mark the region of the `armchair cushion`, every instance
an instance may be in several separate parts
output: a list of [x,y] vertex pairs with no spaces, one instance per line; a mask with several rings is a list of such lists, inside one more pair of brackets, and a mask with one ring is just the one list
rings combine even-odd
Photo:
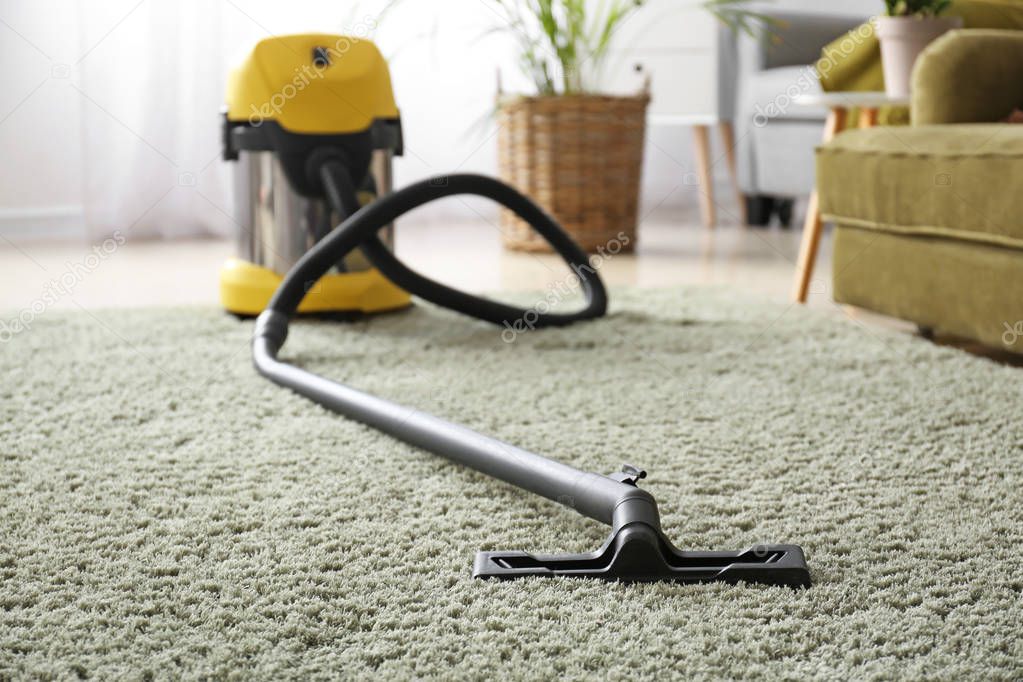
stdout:
[[888,127],[847,131],[817,150],[818,182],[821,210],[825,219],[845,226],[904,236],[937,237],[1023,250],[1023,139],[1023,126],[1004,124],[961,124],[932,126]]

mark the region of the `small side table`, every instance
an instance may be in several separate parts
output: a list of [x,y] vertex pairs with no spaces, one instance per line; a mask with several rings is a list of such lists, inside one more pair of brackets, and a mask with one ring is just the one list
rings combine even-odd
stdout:
[[711,154],[711,126],[717,126],[720,135],[727,165],[738,204],[739,220],[746,224],[746,209],[745,198],[738,185],[736,161],[736,144],[734,132],[731,122],[721,120],[715,115],[683,114],[678,115],[660,114],[651,114],[647,120],[651,125],[691,127],[698,182],[700,187],[699,200],[702,220],[705,228],[714,228],[717,223],[717,207],[713,179],[713,162]]
[[[885,92],[833,92],[831,93],[805,94],[793,98],[794,103],[800,106],[827,107],[829,111],[823,136],[823,144],[828,143],[839,133],[848,127],[849,109],[859,109],[858,128],[876,127],[878,120],[878,112],[881,107],[894,106],[905,106],[910,103],[909,98],[890,97]],[[805,303],[816,260],[823,225],[820,213],[818,192],[815,187],[811,195],[804,226],[792,297],[796,303]]]

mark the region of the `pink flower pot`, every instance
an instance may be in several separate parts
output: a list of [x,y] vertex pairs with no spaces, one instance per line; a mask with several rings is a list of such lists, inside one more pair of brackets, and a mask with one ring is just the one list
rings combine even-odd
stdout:
[[961,17],[893,17],[883,16],[876,19],[877,33],[881,46],[886,92],[893,97],[909,97],[912,71],[918,57],[927,45],[948,31],[960,28],[964,25]]

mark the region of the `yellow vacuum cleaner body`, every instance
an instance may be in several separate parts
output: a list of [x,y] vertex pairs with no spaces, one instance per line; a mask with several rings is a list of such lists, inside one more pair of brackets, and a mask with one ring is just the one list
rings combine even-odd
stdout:
[[[373,42],[360,38],[323,34],[304,34],[268,38],[258,43],[243,63],[229,77],[223,125],[224,160],[233,161],[238,253],[222,266],[220,281],[221,302],[230,313],[255,316],[264,310],[283,277],[309,249],[342,222],[323,195],[315,170],[325,154],[342,157],[355,171],[352,176],[367,178],[357,193],[362,204],[392,192],[392,158],[402,153],[402,131],[386,62]],[[369,265],[357,250],[336,263],[333,270],[308,290],[298,312],[378,312],[408,306],[410,297]],[[393,225],[379,235],[386,245],[393,246]]]

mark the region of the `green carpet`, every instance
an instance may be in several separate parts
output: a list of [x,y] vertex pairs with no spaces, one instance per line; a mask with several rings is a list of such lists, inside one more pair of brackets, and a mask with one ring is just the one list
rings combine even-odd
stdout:
[[258,377],[249,364],[247,338],[251,326],[210,309],[46,313],[0,350],[0,677],[332,677],[617,678],[647,676],[808,678],[881,677],[1019,679],[1023,672],[1023,432],[1020,370],[813,311],[746,301],[716,289],[663,292],[618,292],[607,320],[502,341],[499,329],[424,307],[356,324],[297,324],[283,354],[310,368],[587,469],[611,472],[626,460],[651,471],[645,485],[659,500],[667,534],[683,549],[741,549],[764,541],[802,544],[816,584],[806,591],[750,586],[623,585],[571,580],[475,581],[469,575],[476,550],[585,551],[600,545],[607,529],[554,505],[348,422]]

